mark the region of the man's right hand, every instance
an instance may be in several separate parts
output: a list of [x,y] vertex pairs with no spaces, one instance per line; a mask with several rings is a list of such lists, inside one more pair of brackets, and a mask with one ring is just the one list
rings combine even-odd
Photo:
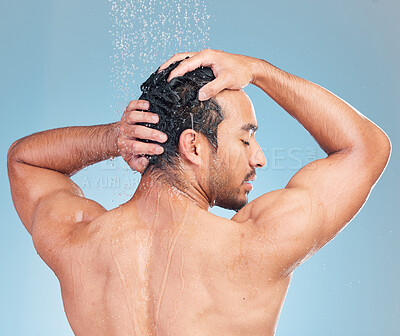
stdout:
[[[205,49],[199,52],[180,53],[176,54],[159,67],[159,72],[163,70],[176,61],[183,60],[170,74],[168,81],[177,76],[182,76],[186,73],[194,70],[199,67],[211,67],[216,79],[205,85],[199,92],[199,100],[206,100],[216,95],[221,91],[225,89],[242,89],[250,83],[254,83],[255,77],[260,65],[260,60],[252,57],[228,53],[218,50]],[[185,59],[188,55],[191,58]]]
[[167,135],[160,131],[136,124],[137,122],[153,123],[157,123],[159,120],[157,113],[145,112],[141,110],[148,110],[149,106],[149,102],[142,100],[134,100],[129,103],[121,119],[117,143],[120,154],[132,169],[142,173],[148,165],[149,161],[143,154],[154,155],[161,154],[164,150],[162,146],[152,143],[147,143],[137,140],[140,139],[146,139],[158,142],[163,144],[167,139]]

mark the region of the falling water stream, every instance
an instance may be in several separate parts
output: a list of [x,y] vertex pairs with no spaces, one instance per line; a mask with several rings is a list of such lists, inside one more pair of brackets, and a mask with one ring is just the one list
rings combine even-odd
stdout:
[[197,51],[207,47],[210,29],[209,22],[210,16],[207,12],[205,1],[201,0],[109,0],[111,7],[110,13],[111,21],[111,28],[110,33],[112,37],[113,54],[111,55],[112,65],[110,77],[114,91],[114,103],[111,107],[114,113],[120,115],[127,103],[139,96],[139,86],[150,74],[175,53],[187,51]]
[[[208,47],[210,28],[210,16],[207,12],[207,7],[204,0],[108,0],[110,5],[109,17],[111,22],[110,31],[112,42],[111,66],[110,79],[113,89],[113,95],[110,107],[114,120],[119,120],[129,101],[136,99],[140,96],[140,86],[159,66],[176,53],[188,51],[198,51]],[[132,178],[132,170],[119,158],[116,171],[123,182]],[[132,185],[125,183],[115,196],[117,199],[112,202],[121,203],[133,195]],[[134,189],[139,181],[139,174],[135,174],[134,179]]]

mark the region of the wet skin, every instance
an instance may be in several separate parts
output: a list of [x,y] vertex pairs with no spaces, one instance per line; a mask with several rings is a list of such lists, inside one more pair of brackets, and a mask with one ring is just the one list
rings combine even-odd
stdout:
[[138,192],[130,202],[101,216],[77,232],[68,244],[62,271],[58,273],[67,317],[76,335],[273,335],[291,276],[277,276],[277,263],[278,251],[274,250],[273,242],[267,244],[265,234],[250,221],[242,222],[220,218],[200,208],[180,192],[165,189],[160,194],[160,187],[156,185]]
[[[259,227],[250,218],[239,220],[246,206],[231,221],[209,213],[209,207],[216,195],[223,199],[225,191],[244,204],[251,189],[244,181],[252,176],[255,169],[265,165],[265,159],[254,137],[254,131],[241,127],[249,124],[257,125],[253,106],[242,90],[222,92],[217,98],[227,115],[219,129],[217,174],[223,176],[217,181],[210,181],[210,173],[205,172],[198,180],[190,182],[189,187],[183,191],[153,180],[151,176],[143,177],[137,190],[131,200],[118,208],[105,213],[75,232],[64,246],[62,266],[57,275],[60,281],[66,313],[74,332],[78,335],[187,335],[189,330],[191,335],[273,335],[292,274],[281,275],[276,259],[279,255],[272,242],[267,243],[266,231]],[[211,191],[210,182],[218,184],[218,191]],[[209,155],[208,149],[204,157]]]

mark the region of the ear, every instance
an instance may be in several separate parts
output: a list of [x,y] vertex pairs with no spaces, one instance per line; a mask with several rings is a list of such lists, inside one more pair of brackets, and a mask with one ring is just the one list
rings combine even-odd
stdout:
[[204,140],[207,141],[203,135],[191,129],[187,129],[181,133],[179,141],[179,153],[180,157],[186,159],[191,163],[195,165],[201,165],[203,156],[206,149],[204,145]]

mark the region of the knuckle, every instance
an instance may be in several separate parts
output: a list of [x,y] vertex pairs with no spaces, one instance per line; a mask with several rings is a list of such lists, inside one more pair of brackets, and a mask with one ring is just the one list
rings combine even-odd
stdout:
[[136,122],[135,114],[137,114],[132,112],[128,114],[127,114],[126,118],[126,122],[129,124],[132,124]]
[[140,127],[142,126],[136,125],[132,125],[131,128],[131,135],[136,136],[140,136],[140,135],[141,131],[140,133],[141,128]]
[[152,118],[150,113],[148,112],[141,112],[143,113],[142,116],[141,121],[144,122],[149,122],[151,119]]
[[140,149],[140,144],[136,141],[132,143],[131,146],[131,150],[134,152],[138,152]]
[[232,73],[228,72],[224,75],[224,78],[223,78],[225,81],[226,82],[232,81],[234,77],[234,75]]
[[121,126],[119,130],[118,136],[120,141],[121,141],[121,137],[124,137],[125,135],[125,127]]

